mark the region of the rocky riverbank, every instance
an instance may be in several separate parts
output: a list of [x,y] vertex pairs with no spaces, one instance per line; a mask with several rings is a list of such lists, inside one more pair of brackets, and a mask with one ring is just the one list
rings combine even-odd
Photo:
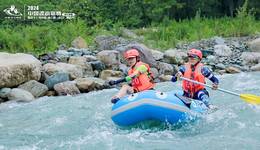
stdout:
[[29,54],[21,54],[23,53],[12,54],[1,52],[0,57],[0,102],[4,102],[9,100],[24,101],[30,101],[42,96],[72,95],[89,92],[95,90],[100,90],[106,88],[111,88],[106,81],[119,79],[125,76],[127,72],[127,68],[122,57],[122,53],[129,48],[136,48],[141,54],[141,59],[145,62],[150,64],[157,82],[161,82],[169,80],[171,75],[176,73],[180,65],[184,63],[187,59],[186,53],[188,49],[193,48],[201,49],[204,56],[203,63],[213,70],[216,74],[231,73],[236,73],[248,71],[260,71],[260,40],[259,36],[255,36],[235,38],[225,38],[217,37],[190,43],[179,44],[175,48],[167,50],[163,52],[151,49],[144,45],[133,40],[128,40],[124,38],[115,36],[99,36],[95,38],[96,45],[92,47],[88,45],[81,37],[76,38],[71,44],[71,48],[65,45],[61,45],[57,51],[53,53],[44,54],[38,57],[33,56]]

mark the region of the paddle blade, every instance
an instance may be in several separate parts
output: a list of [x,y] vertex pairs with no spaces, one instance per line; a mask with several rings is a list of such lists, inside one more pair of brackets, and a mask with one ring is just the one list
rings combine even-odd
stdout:
[[260,96],[255,95],[251,94],[241,94],[240,97],[241,98],[247,102],[253,104],[260,104]]

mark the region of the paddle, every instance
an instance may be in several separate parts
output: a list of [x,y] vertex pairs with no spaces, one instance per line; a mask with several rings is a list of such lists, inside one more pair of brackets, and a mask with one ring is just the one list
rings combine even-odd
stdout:
[[[245,101],[252,104],[260,104],[260,96],[255,95],[251,94],[240,94],[229,91],[224,89],[218,88],[216,89],[225,93],[232,94],[230,95],[238,96]],[[186,78],[182,77],[180,77],[180,79],[188,81],[193,83],[198,84],[212,88],[214,88],[210,85],[209,85],[196,81]]]

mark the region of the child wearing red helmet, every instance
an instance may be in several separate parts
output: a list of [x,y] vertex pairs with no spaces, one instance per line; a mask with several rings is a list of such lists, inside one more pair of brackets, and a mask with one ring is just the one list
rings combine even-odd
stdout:
[[124,54],[124,57],[130,67],[130,68],[128,72],[128,76],[122,79],[115,81],[110,81],[109,84],[112,85],[122,82],[127,82],[131,83],[129,85],[127,84],[123,85],[119,92],[114,96],[112,97],[111,101],[112,103],[116,103],[120,98],[124,96],[128,93],[133,93],[151,89],[156,85],[153,82],[153,80],[152,73],[151,73],[149,65],[140,61],[140,59],[139,52],[135,49],[129,49],[131,50],[127,50]]
[[[214,90],[218,88],[219,81],[213,74],[210,70],[201,63],[202,57],[202,53],[200,50],[194,49],[190,49],[187,54],[189,61],[183,66],[180,67],[178,73],[172,77],[172,82],[176,82],[179,77],[184,77],[193,80],[203,83],[207,83],[205,81],[205,77],[212,81],[214,85],[212,85]],[[185,80],[184,80],[182,82],[182,87],[184,92],[183,96],[189,97],[190,98],[199,100],[203,101],[205,105],[209,107],[209,94],[208,92],[203,85],[196,84]]]

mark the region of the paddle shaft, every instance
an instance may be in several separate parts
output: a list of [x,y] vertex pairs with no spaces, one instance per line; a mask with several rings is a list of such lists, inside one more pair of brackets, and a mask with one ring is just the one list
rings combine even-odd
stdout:
[[[196,81],[183,77],[180,77],[180,79],[188,81],[193,83],[198,84],[209,87],[210,88],[214,88],[210,85],[209,85]],[[223,89],[219,88],[216,89],[225,93],[228,93],[232,95],[239,96],[240,98],[240,95],[236,93]]]

